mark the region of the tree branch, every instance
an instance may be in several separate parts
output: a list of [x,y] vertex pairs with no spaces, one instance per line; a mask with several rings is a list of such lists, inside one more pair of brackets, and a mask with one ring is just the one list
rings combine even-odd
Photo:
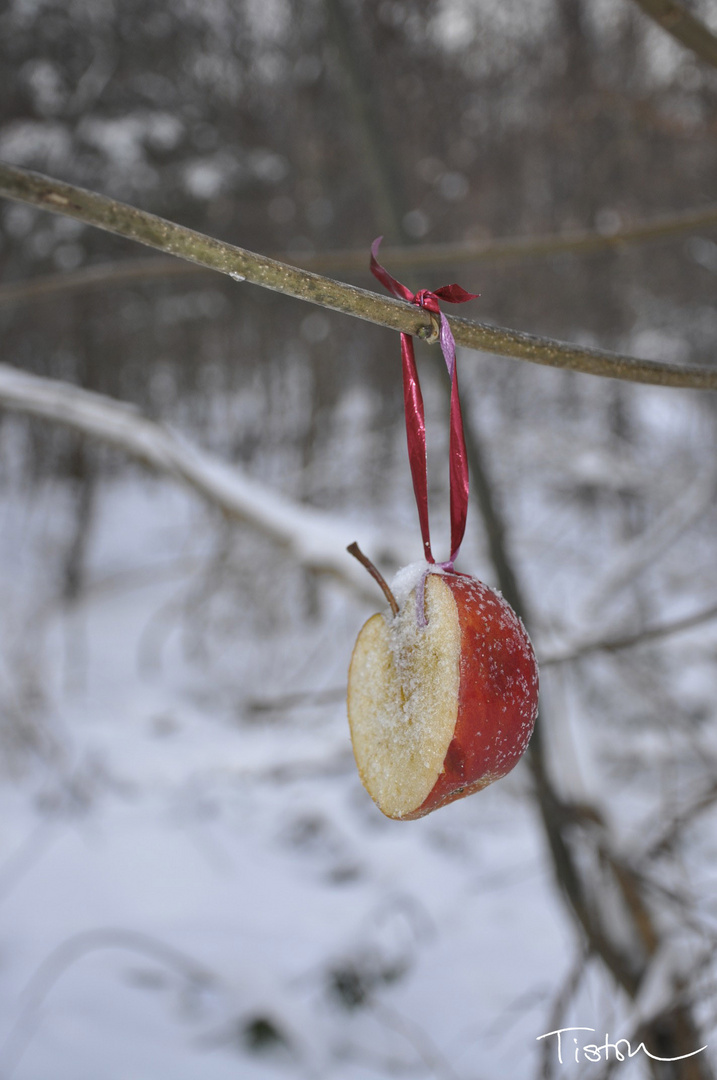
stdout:
[[[171,430],[145,417],[132,405],[55,380],[38,377],[0,363],[0,407],[59,423],[118,448],[144,464],[180,479],[229,516],[249,523],[286,548],[298,563],[312,570],[330,573],[342,579],[363,596],[375,599],[376,591],[346,551],[346,539],[356,528],[350,523],[343,524],[338,517],[295,502],[246,477],[238,468],[186,442]],[[397,565],[402,565],[411,546],[393,535],[390,539],[363,527],[361,531],[372,551]]]
[[[5,196],[69,216],[233,277],[389,328],[425,338],[433,332],[429,318],[420,308],[278,262],[220,241],[106,197],[26,170],[0,164],[0,194]],[[632,381],[679,387],[717,390],[717,368],[683,366],[633,358],[453,317],[449,319],[457,345],[490,353],[523,359],[535,363]]]
[[713,508],[717,486],[717,468],[707,455],[708,460],[695,477],[643,531],[627,540],[603,573],[580,603],[580,610],[585,621],[589,620],[594,627],[597,617],[606,607],[614,595],[624,588],[628,582],[634,582],[640,574],[655,564],[658,558],[674,544],[677,539]]
[[645,13],[663,29],[703,60],[717,68],[717,36],[703,23],[694,16],[675,0],[635,0]]
[[184,952],[148,934],[121,928],[101,928],[79,932],[59,944],[38,966],[21,996],[19,1014],[0,1049],[0,1073],[5,1080],[9,1080],[23,1057],[41,1016],[42,1004],[57,983],[74,964],[96,950],[117,949],[145,956],[176,974],[187,986],[199,992],[209,989],[224,989],[223,983],[217,975]]
[[[645,881],[628,859],[619,854],[598,806],[566,802],[553,783],[548,764],[543,732],[545,704],[541,693],[541,710],[526,756],[533,775],[536,799],[550,850],[556,879],[585,935],[585,941],[631,998],[636,999],[649,961],[660,944],[658,926],[645,896]],[[477,432],[469,423],[466,428],[469,459],[474,485],[501,591],[529,625],[529,617],[519,580],[511,560],[505,529]],[[691,1052],[697,1045],[697,1030],[688,1005],[675,1002],[666,1014],[645,1024],[643,1031],[648,1040],[665,1048],[667,1057]],[[708,1062],[692,1059],[678,1064],[670,1075],[676,1080],[715,1080]],[[655,1080],[665,1075],[650,1061]]]
[[[658,217],[609,233],[587,230],[531,236],[510,237],[471,244],[448,243],[408,247],[382,246],[383,257],[394,269],[431,268],[537,258],[561,254],[589,254],[631,245],[668,239],[704,229],[717,227],[717,206],[713,204],[706,207]],[[42,299],[63,292],[169,277],[182,277],[205,272],[203,267],[165,257],[122,260],[83,267],[74,271],[45,274],[26,280],[0,285],[0,306]],[[278,253],[271,256],[278,261],[319,273],[345,271],[368,272],[365,249],[338,249],[308,254]]]
[[705,791],[700,794],[690,803],[675,814],[667,824],[662,826],[660,833],[641,854],[640,862],[646,866],[650,865],[653,860],[666,853],[674,844],[683,830],[689,826],[699,814],[712,808],[717,800],[717,785],[713,785]]
[[542,654],[540,658],[540,666],[542,667],[571,662],[593,652],[607,651],[611,652],[626,649],[691,629],[706,622],[717,619],[717,603],[686,617],[670,621],[633,633],[593,639],[576,644],[564,650]]

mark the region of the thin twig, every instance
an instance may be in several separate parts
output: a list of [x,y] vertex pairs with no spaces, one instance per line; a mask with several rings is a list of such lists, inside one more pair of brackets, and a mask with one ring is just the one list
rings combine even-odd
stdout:
[[151,957],[156,962],[177,973],[190,986],[200,989],[216,989],[223,988],[218,976],[183,952],[145,933],[118,928],[108,928],[81,932],[67,939],[48,955],[35,972],[22,995],[20,1013],[0,1051],[0,1074],[3,1080],[9,1080],[19,1063],[40,1020],[42,1004],[55,985],[70,967],[90,953],[102,949],[117,949]]
[[375,1016],[387,1026],[402,1035],[413,1047],[427,1068],[436,1076],[445,1080],[459,1080],[458,1074],[451,1063],[440,1051],[429,1036],[424,1027],[403,1015],[393,1007],[373,999],[370,1005]]
[[346,700],[346,685],[331,687],[320,690],[297,691],[269,698],[263,698],[249,699],[245,704],[246,711],[250,713],[281,712],[289,710],[335,704]]
[[[636,997],[648,961],[660,942],[658,924],[647,901],[645,883],[628,856],[621,856],[615,848],[609,830],[601,822],[604,817],[598,805],[569,805],[555,785],[548,760],[544,732],[546,720],[544,703],[530,743],[527,759],[533,775],[537,803],[545,829],[555,875],[571,909],[584,932],[587,945],[632,999]],[[530,619],[519,580],[513,567],[504,525],[473,422],[465,427],[472,475],[480,481],[474,485],[501,591],[529,625]],[[645,1035],[658,1037],[673,1056],[692,1051],[697,1044],[697,1027],[688,1005],[678,1004],[657,1023],[646,1025]],[[713,1080],[714,1074],[707,1063],[702,1062],[684,1071],[683,1080]]]
[[[590,640],[562,651],[539,653],[538,660],[541,668],[572,662],[591,653],[605,651],[610,652],[619,651],[680,633],[717,618],[717,603],[693,614],[644,629],[635,633]],[[344,687],[333,687],[325,690],[300,691],[273,698],[251,701],[248,707],[253,711],[271,711],[332,703],[344,699],[346,691]]]
[[39,823],[12,854],[0,865],[0,904],[6,897],[24,877],[27,872],[33,868],[56,840],[58,833],[52,822],[46,820]]
[[357,543],[355,541],[345,549],[363,565],[377,582],[381,588],[391,608],[392,613],[394,617],[399,614],[399,606],[390,588],[380,572],[370,560],[360,549]]
[[651,864],[653,860],[668,851],[676,841],[680,833],[691,824],[696,817],[703,812],[712,808],[717,800],[717,785],[713,785],[701,794],[688,805],[679,810],[666,825],[663,825],[659,836],[654,840],[650,844],[641,855],[641,861],[646,866]]
[[717,37],[710,29],[675,0],[635,0],[646,14],[663,29],[703,60],[717,68]]
[[112,286],[130,285],[147,280],[207,274],[205,268],[171,258],[161,256],[148,258],[134,258],[85,266],[73,271],[46,274],[0,285],[0,306],[50,299],[58,294]]
[[679,633],[717,618],[717,605],[712,605],[704,609],[687,616],[644,629],[634,633],[586,641],[562,652],[548,653],[540,657],[540,666],[543,667],[571,662],[593,652],[624,650],[651,641]]
[[[412,335],[427,336],[432,329],[428,314],[417,307],[284,264],[272,259],[220,241],[106,197],[24,169],[0,164],[0,195],[60,213],[228,275],[336,311]],[[717,390],[717,367],[684,366],[634,358],[453,317],[448,320],[457,344],[472,349],[596,375],[667,386]]]
[[714,507],[715,493],[717,489],[717,468],[708,455],[705,463],[689,484],[684,486],[646,528],[626,541],[580,603],[580,609],[583,619],[595,622],[596,616],[605,609],[613,597],[623,592],[627,585],[635,582],[641,574],[654,568],[657,561],[682,535]]
[[[588,254],[642,243],[662,240],[717,226],[717,206],[713,204],[706,207],[658,217],[609,233],[592,230],[501,238],[478,243],[446,243],[409,247],[388,245],[382,248],[383,258],[394,268],[437,268],[445,265],[476,264],[545,257],[560,254]],[[50,298],[59,293],[126,284],[166,277],[183,277],[204,273],[203,267],[165,257],[155,257],[107,262],[83,267],[74,271],[45,274],[29,279],[0,285],[0,306]],[[283,252],[272,254],[275,260],[318,273],[346,271],[368,272],[365,249],[339,249],[301,254]]]
[[[579,230],[530,236],[506,237],[470,243],[425,244],[413,247],[383,246],[382,253],[385,262],[397,268],[437,268],[447,265],[489,263],[566,254],[590,254],[636,244],[662,240],[717,226],[717,205],[711,204],[705,207],[660,216],[608,233],[595,230]],[[366,251],[349,249],[294,256],[289,260],[317,272],[335,272],[341,270],[366,270]]]
[[[567,974],[552,1001],[549,1016],[544,1025],[547,1031],[553,1031],[561,1028],[565,1012],[574,998],[587,970],[590,957],[589,950],[581,943],[577,954]],[[555,1073],[551,1066],[554,1061],[553,1046],[548,1042],[543,1042],[541,1049],[541,1080],[550,1080]]]

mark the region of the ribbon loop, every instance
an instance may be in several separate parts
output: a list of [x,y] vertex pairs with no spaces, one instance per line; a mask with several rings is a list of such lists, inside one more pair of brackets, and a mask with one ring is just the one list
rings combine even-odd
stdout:
[[[452,303],[463,303],[477,297],[453,283],[433,291],[424,289],[415,294],[395,279],[378,263],[377,256],[382,237],[378,237],[371,246],[371,271],[393,296],[424,309],[440,320],[440,342],[451,383],[449,455],[451,540],[451,553],[448,562],[440,564],[443,569],[452,569],[465,533],[469,488],[467,457],[457,378],[455,343],[448,321],[440,310],[439,299]],[[409,459],[425,558],[431,564],[436,563],[431,549],[428,510],[426,438],[425,433],[425,415],[411,335],[402,333],[401,340],[405,416]]]

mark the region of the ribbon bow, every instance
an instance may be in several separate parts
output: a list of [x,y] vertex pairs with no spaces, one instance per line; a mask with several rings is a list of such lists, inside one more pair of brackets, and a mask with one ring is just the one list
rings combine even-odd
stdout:
[[[464,303],[477,297],[455,283],[432,291],[424,289],[415,294],[391,276],[376,260],[382,237],[378,237],[371,246],[371,271],[392,295],[428,311],[440,319],[440,342],[451,382],[449,456],[450,460],[450,494],[451,550],[450,559],[445,563],[437,564],[443,569],[452,570],[464,536],[467,516],[469,485],[467,458],[457,380],[455,343],[448,321],[441,311],[438,302]],[[409,460],[422,537],[425,559],[432,564],[436,563],[431,550],[428,513],[426,440],[424,408],[411,334],[401,333],[401,343],[405,413]]]

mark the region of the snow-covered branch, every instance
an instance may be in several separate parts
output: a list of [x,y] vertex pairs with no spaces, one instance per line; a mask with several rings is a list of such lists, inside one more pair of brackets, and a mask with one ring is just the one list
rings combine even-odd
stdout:
[[[154,469],[170,474],[183,481],[228,515],[245,521],[288,549],[297,562],[310,569],[335,574],[362,594],[378,600],[378,590],[346,551],[347,541],[354,540],[355,526],[333,515],[294,502],[246,476],[237,468],[189,443],[168,427],[147,418],[134,406],[63,382],[36,376],[0,363],[0,407],[57,422],[116,447]],[[376,557],[399,565],[411,550],[408,540],[401,552],[401,538],[392,533],[391,539],[366,526],[361,527],[362,542]]]

